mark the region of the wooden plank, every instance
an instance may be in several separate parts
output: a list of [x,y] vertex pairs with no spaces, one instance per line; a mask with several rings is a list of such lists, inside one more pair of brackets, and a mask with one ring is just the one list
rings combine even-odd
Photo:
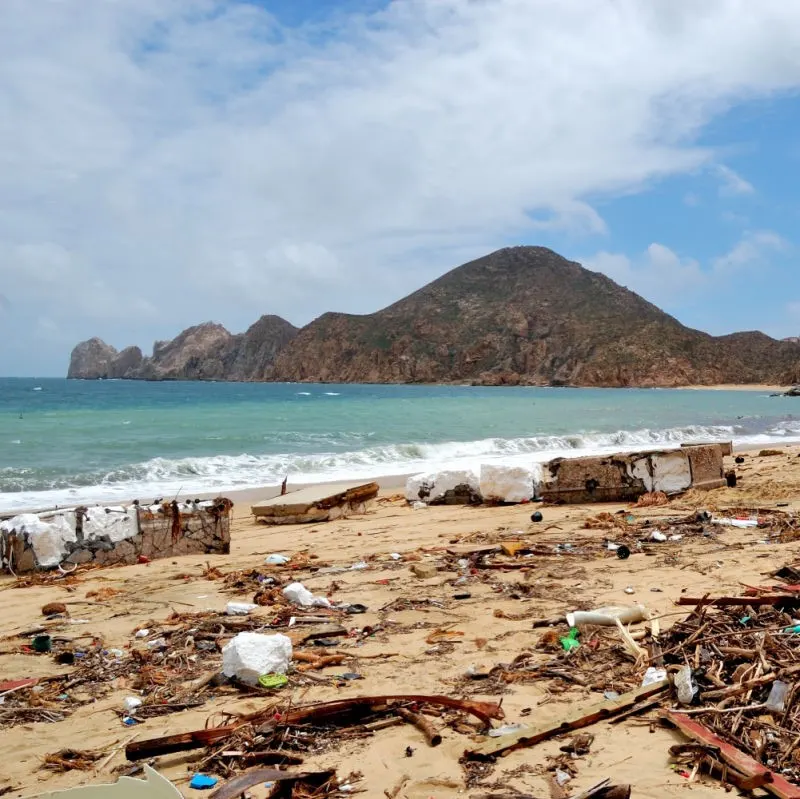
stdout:
[[344,483],[329,485],[316,485],[265,500],[251,506],[251,510],[254,515],[290,515],[301,512],[313,507],[332,507],[350,500],[357,500],[369,497],[372,493],[376,495],[379,489],[377,483],[369,482]]
[[800,799],[800,787],[791,783],[781,775],[767,768],[745,753],[725,741],[699,722],[680,712],[669,710],[664,715],[687,737],[704,745],[716,747],[719,751],[719,759],[749,778],[764,778],[763,789],[782,799]]
[[562,733],[582,728],[601,720],[611,718],[625,711],[641,701],[666,690],[669,686],[669,680],[665,680],[631,691],[612,701],[606,700],[581,708],[560,720],[498,738],[491,739],[472,750],[465,751],[465,756],[469,759],[477,760],[490,759],[517,749],[531,746]]

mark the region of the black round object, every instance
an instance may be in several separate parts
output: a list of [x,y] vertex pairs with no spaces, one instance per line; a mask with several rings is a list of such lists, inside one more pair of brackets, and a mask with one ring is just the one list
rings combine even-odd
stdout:
[[737,456],[735,459],[735,463],[738,464],[743,464],[745,461],[744,457],[740,456]]
[[620,545],[616,551],[617,557],[622,560],[629,558],[631,553],[629,548],[625,545]]
[[541,512],[537,511],[531,515],[531,521],[534,522],[541,522],[543,519],[543,515]]

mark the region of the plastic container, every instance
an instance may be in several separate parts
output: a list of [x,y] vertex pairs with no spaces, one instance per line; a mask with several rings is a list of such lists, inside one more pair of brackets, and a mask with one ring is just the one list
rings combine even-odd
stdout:
[[46,635],[37,635],[32,640],[32,647],[34,651],[41,653],[46,653],[52,651],[52,640],[51,636],[44,634]]
[[687,705],[691,704],[698,691],[698,687],[694,680],[690,665],[684,665],[676,674],[674,680],[674,686],[676,690],[678,701],[682,704]]
[[789,692],[790,685],[780,680],[775,680],[772,685],[769,695],[766,702],[766,709],[772,712],[783,712],[785,709],[785,701]]
[[571,627],[579,627],[583,625],[615,626],[617,620],[624,624],[647,620],[647,609],[640,605],[627,607],[609,606],[590,611],[573,611],[566,614],[567,624]]

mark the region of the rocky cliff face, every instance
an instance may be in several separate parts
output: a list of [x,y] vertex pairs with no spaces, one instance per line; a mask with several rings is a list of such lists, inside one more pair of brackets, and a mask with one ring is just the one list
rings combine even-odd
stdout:
[[139,347],[130,347],[120,352],[96,338],[77,345],[72,354],[68,377],[88,379],[113,378],[156,380],[259,380],[269,377],[276,352],[288,344],[297,331],[292,325],[279,317],[265,315],[244,334],[233,335],[219,324],[208,322],[189,328],[170,341],[159,341],[154,344],[152,357],[144,358]]
[[109,377],[109,373],[112,365],[119,354],[115,347],[107,344],[98,338],[94,337],[77,345],[72,352],[67,377],[78,379],[93,379]]
[[[155,379],[218,379],[337,382],[465,382],[492,385],[671,386],[693,384],[764,382],[786,384],[800,382],[800,344],[777,341],[755,331],[716,338],[686,327],[650,303],[601,274],[591,272],[545,248],[517,247],[504,249],[460,267],[391,306],[368,316],[327,313],[299,331],[279,317],[263,317],[245,333],[234,337],[220,326],[208,323],[185,331],[171,342],[157,344],[152,357],[126,369],[126,376]],[[95,338],[74,349],[69,377],[101,376],[123,369],[114,350]]]

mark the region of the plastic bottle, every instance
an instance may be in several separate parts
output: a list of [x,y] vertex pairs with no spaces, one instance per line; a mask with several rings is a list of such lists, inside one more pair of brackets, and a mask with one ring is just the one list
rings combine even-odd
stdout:
[[695,696],[698,691],[698,687],[694,681],[690,665],[684,665],[676,674],[674,680],[674,684],[677,694],[678,701],[682,704],[687,705],[691,704]]
[[566,614],[566,621],[570,627],[577,627],[582,625],[615,626],[617,619],[624,624],[647,620],[647,611],[642,605],[627,607],[614,606],[604,607],[591,611],[574,611]]

